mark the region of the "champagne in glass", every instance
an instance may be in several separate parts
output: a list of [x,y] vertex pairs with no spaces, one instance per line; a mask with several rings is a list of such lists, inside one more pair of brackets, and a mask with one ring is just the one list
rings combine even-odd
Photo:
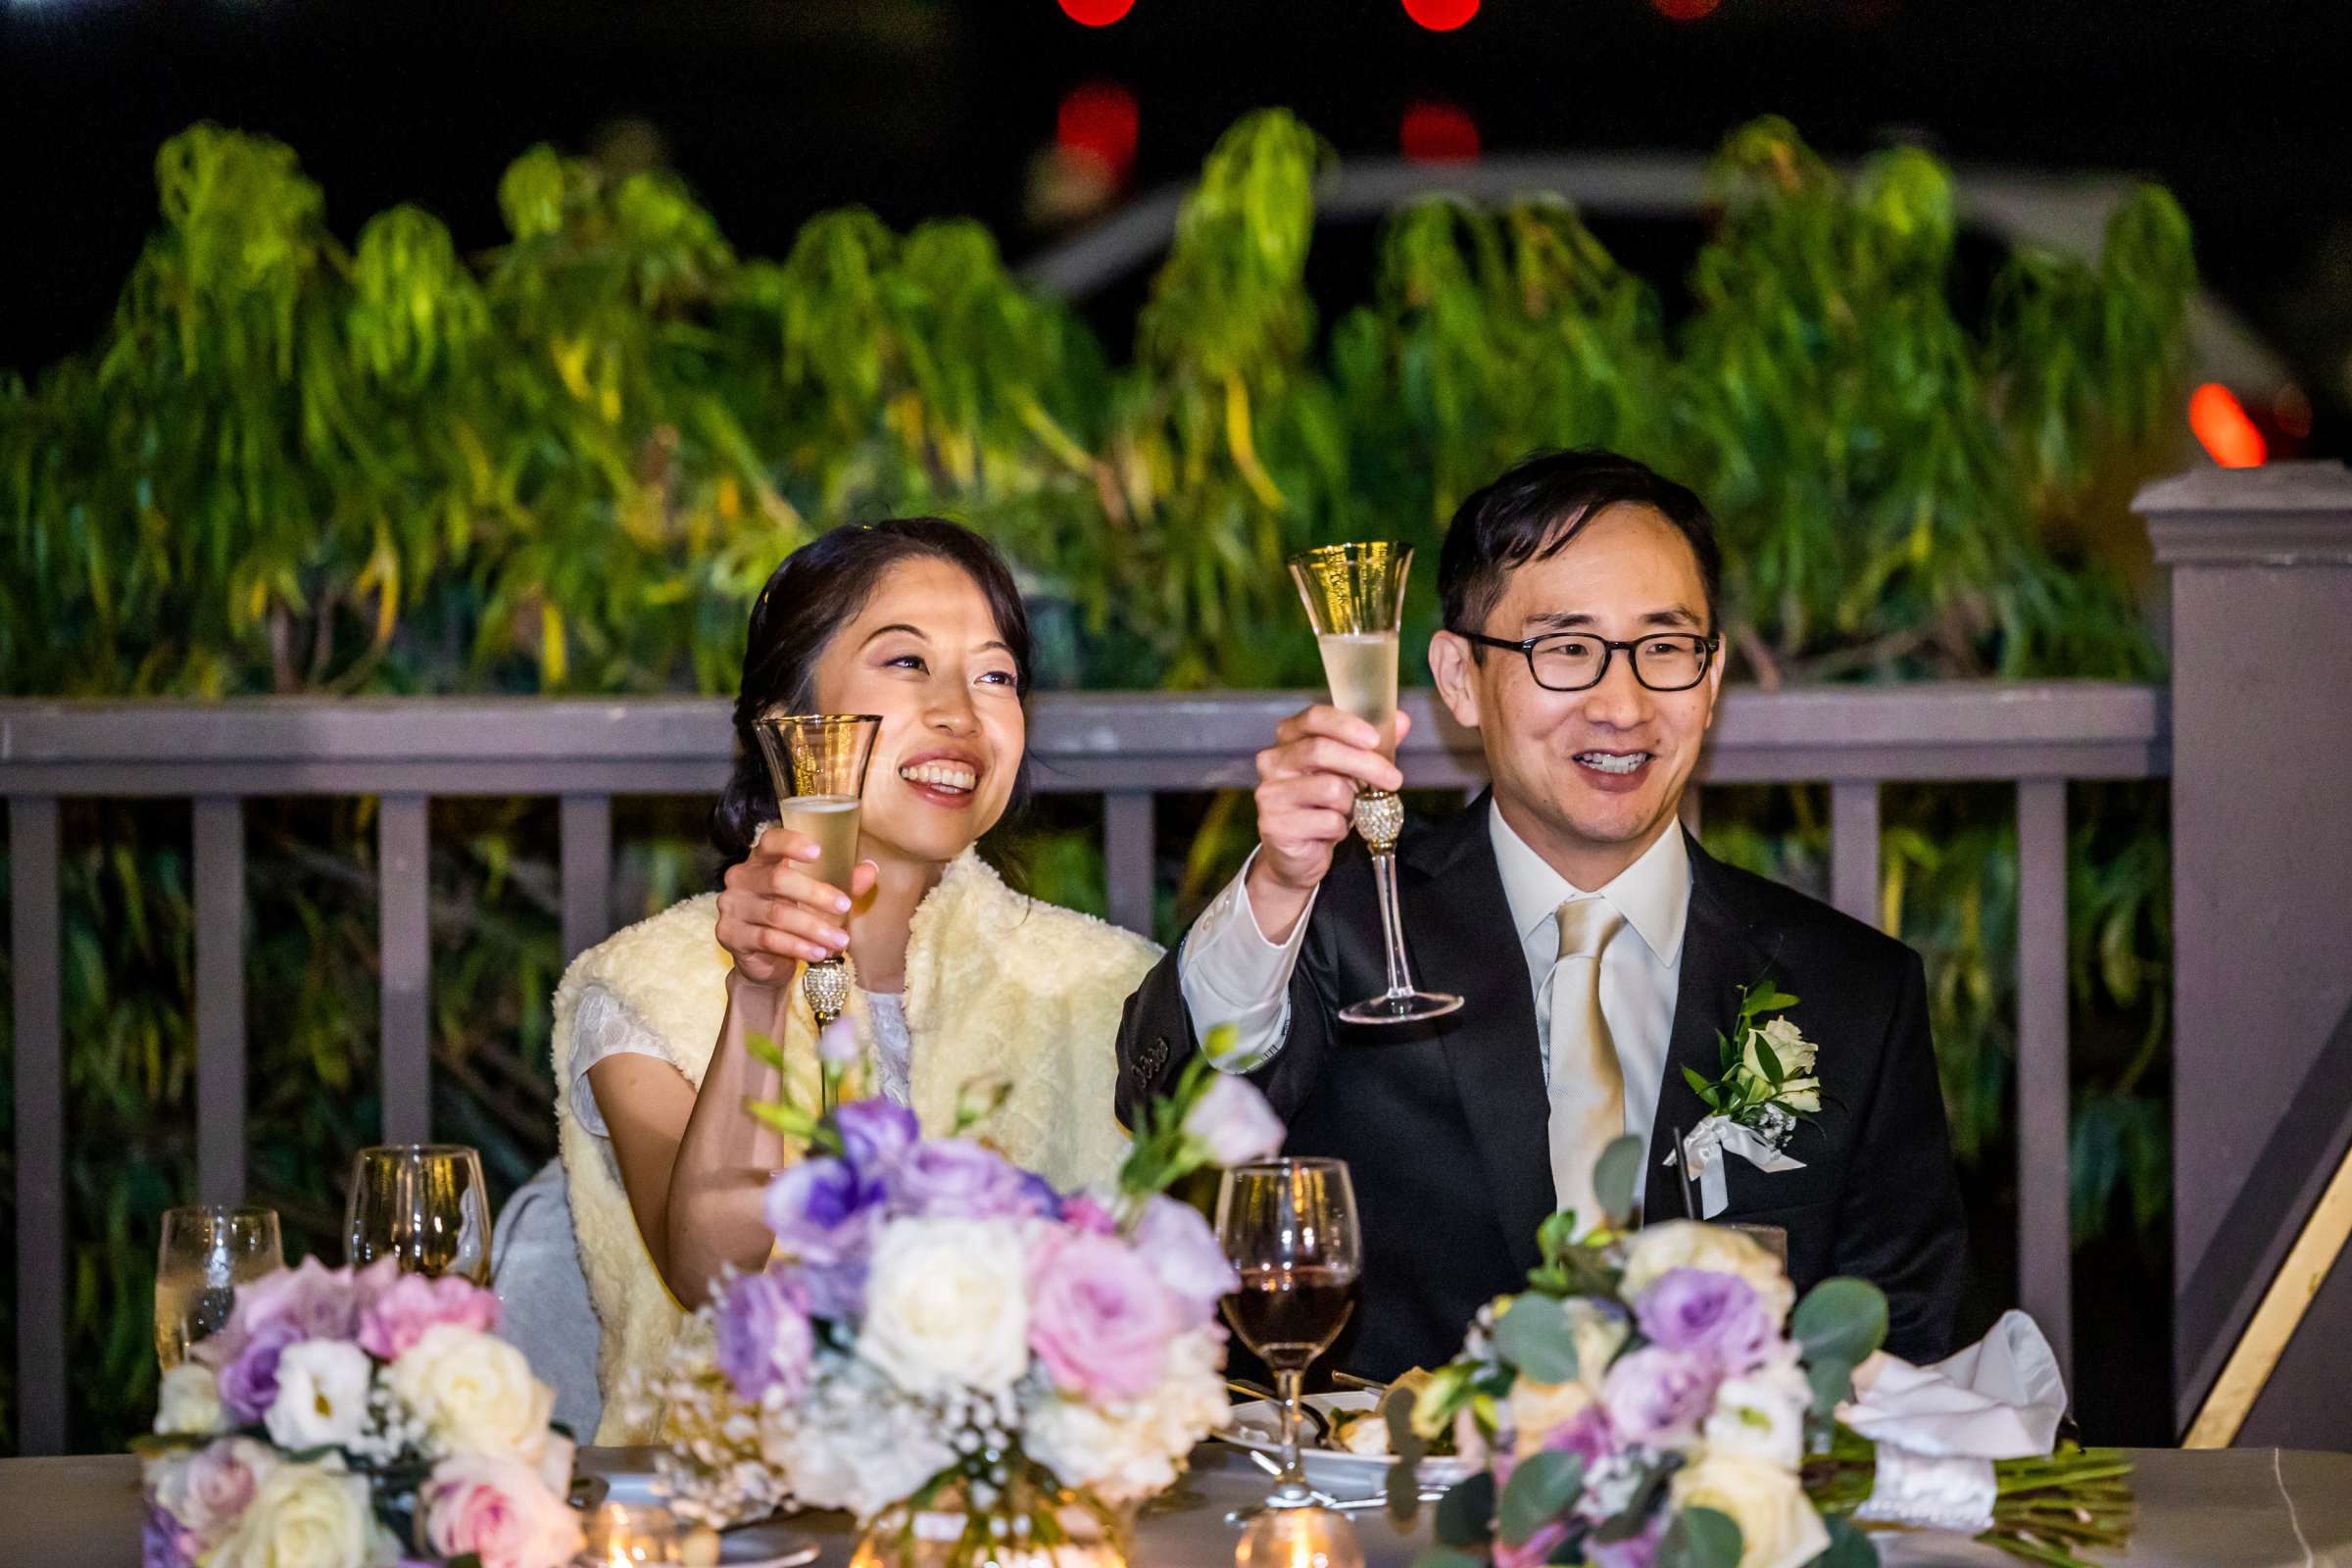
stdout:
[[[757,721],[756,728],[767,762],[783,824],[815,840],[821,857],[810,874],[846,893],[855,865],[863,784],[881,720],[878,715],[769,713]],[[839,1017],[848,1001],[849,977],[845,961],[839,956],[806,965],[802,985],[820,1027]]]
[[1395,746],[1395,717],[1397,697],[1398,636],[1391,631],[1320,634],[1317,641],[1334,707],[1372,725],[1383,736],[1384,750],[1393,754]]
[[814,841],[820,856],[808,871],[817,879],[846,891],[857,861],[861,802],[858,798],[846,796],[797,796],[779,800],[780,824]]
[[[1396,742],[1398,634],[1412,549],[1384,540],[1322,546],[1292,558],[1289,564],[1318,641],[1334,706],[1371,723],[1383,736],[1383,750],[1393,754]],[[1404,949],[1396,896],[1394,849],[1403,821],[1402,804],[1394,792],[1358,788],[1352,821],[1370,851],[1383,926],[1388,986],[1382,995],[1342,1007],[1338,1016],[1348,1023],[1390,1024],[1425,1020],[1449,1013],[1463,1005],[1459,996],[1417,989]]]
[[163,1217],[154,1303],[155,1339],[160,1366],[167,1371],[184,1361],[191,1347],[225,1326],[233,1306],[235,1287],[270,1274],[283,1266],[279,1220],[275,1210],[264,1207],[193,1206],[169,1209]]
[[348,1262],[360,1267],[384,1257],[395,1258],[401,1272],[431,1276],[454,1275],[486,1287],[491,1281],[491,1226],[486,1188],[478,1152],[466,1146],[400,1145],[364,1149],[355,1157],[346,1211]]
[[1242,1283],[1223,1302],[1228,1323],[1275,1375],[1283,1405],[1281,1473],[1267,1508],[1310,1506],[1314,1498],[1299,1465],[1298,1436],[1301,1380],[1306,1369],[1338,1337],[1351,1311],[1361,1270],[1361,1241],[1349,1175],[1346,1162],[1327,1158],[1282,1158],[1234,1166],[1222,1176],[1217,1206],[1216,1233]]

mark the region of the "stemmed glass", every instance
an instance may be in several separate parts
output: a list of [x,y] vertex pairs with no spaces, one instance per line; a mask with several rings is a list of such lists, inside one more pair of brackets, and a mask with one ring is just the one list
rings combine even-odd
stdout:
[[[1324,545],[1291,558],[1289,564],[1316,636],[1334,706],[1371,724],[1382,736],[1383,750],[1393,757],[1396,747],[1398,637],[1404,589],[1413,550],[1389,541]],[[1452,1012],[1464,1004],[1460,996],[1417,990],[1404,949],[1396,887],[1395,846],[1403,822],[1403,807],[1396,792],[1358,787],[1353,808],[1354,826],[1370,850],[1384,932],[1388,986],[1382,995],[1344,1006],[1337,1016],[1348,1023],[1388,1024],[1429,1019]]]
[[[857,862],[862,789],[881,720],[877,714],[767,714],[755,724],[768,765],[783,826],[812,839],[820,853],[808,874],[846,893]],[[838,956],[806,964],[802,987],[820,1028],[838,1018],[847,1004],[850,981],[844,958]]]
[[171,1208],[163,1216],[154,1298],[155,1340],[159,1363],[166,1372],[185,1359],[190,1347],[224,1327],[233,1307],[235,1287],[269,1275],[283,1266],[279,1217],[272,1208],[207,1205]]
[[1224,1315],[1242,1341],[1275,1375],[1282,1404],[1282,1470],[1265,1505],[1270,1509],[1303,1508],[1315,1502],[1300,1466],[1298,1444],[1300,1386],[1307,1367],[1334,1342],[1352,1312],[1361,1271],[1361,1240],[1348,1165],[1338,1159],[1292,1157],[1239,1165],[1224,1172],[1218,1194],[1216,1231],[1241,1286],[1223,1300]]
[[395,1259],[401,1272],[431,1276],[454,1275],[487,1287],[491,1276],[491,1226],[486,1186],[478,1152],[470,1147],[450,1145],[395,1145],[364,1149],[355,1157],[346,1211],[347,1261],[358,1267],[387,1256]]

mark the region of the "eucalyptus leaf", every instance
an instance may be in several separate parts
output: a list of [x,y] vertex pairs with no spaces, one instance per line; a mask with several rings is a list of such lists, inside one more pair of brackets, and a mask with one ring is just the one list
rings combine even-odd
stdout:
[[1875,1568],[1880,1560],[1876,1548],[1866,1534],[1843,1516],[1830,1515],[1823,1518],[1830,1537],[1830,1545],[1812,1560],[1809,1568]]
[[1614,1226],[1622,1230],[1629,1221],[1639,1200],[1642,1153],[1642,1141],[1631,1135],[1623,1135],[1611,1141],[1596,1159],[1592,1179],[1594,1197]]
[[1676,1514],[1661,1539],[1654,1562],[1655,1568],[1739,1568],[1743,1546],[1741,1532],[1732,1519],[1719,1511],[1701,1507],[1686,1507]]
[[1883,1345],[1888,1325],[1887,1302],[1881,1289],[1863,1280],[1841,1277],[1821,1281],[1798,1302],[1790,1320],[1790,1331],[1808,1357],[1835,1358],[1854,1367]]
[[1455,1485],[1440,1499],[1434,1511],[1433,1528],[1437,1540],[1444,1545],[1484,1548],[1493,1538],[1496,1495],[1493,1473],[1481,1470]]
[[1497,1529],[1501,1541],[1513,1546],[1524,1545],[1539,1529],[1560,1517],[1582,1493],[1583,1461],[1580,1455],[1559,1450],[1542,1449],[1519,1460],[1500,1495]]
[[1566,1383],[1579,1375],[1575,1340],[1564,1300],[1530,1292],[1516,1298],[1494,1325],[1495,1351],[1533,1382],[1548,1385]]

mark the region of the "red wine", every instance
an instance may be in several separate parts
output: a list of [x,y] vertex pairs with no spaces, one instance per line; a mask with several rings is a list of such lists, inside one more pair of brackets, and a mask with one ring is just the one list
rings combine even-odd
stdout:
[[1288,1268],[1268,1265],[1242,1269],[1242,1288],[1223,1299],[1224,1315],[1247,1347],[1273,1370],[1302,1370],[1337,1338],[1351,1312],[1359,1283],[1354,1269],[1316,1265]]

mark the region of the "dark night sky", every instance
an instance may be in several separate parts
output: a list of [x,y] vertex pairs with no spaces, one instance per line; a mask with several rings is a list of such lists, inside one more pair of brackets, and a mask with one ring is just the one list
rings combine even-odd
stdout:
[[1965,163],[2151,173],[2171,183],[2195,220],[2207,278],[2290,360],[2324,410],[2319,446],[2338,453],[2352,385],[2351,4],[2246,0],[1727,0],[1698,22],[1667,22],[1644,0],[1488,0],[1469,26],[1443,36],[1415,27],[1396,0],[1142,0],[1112,28],[1079,28],[1049,0],[663,0],[637,6],[489,0],[461,5],[351,0],[0,0],[0,365],[28,371],[93,338],[154,215],[150,163],[162,138],[206,117],[288,140],[326,190],[330,221],[348,237],[368,214],[403,199],[436,210],[469,247],[498,241],[495,181],[509,159],[539,140],[584,151],[616,119],[644,119],[742,251],[775,254],[811,211],[861,200],[895,222],[963,212],[991,221],[1016,259],[1043,239],[1020,219],[1024,172],[1069,87],[1096,77],[1125,84],[1140,102],[1139,188],[1188,174],[1219,130],[1249,107],[1286,103],[1349,152],[1393,153],[1404,105],[1442,97],[1472,113],[1489,150],[1706,148],[1752,115],[1784,113],[1824,152],[1846,157],[1904,136]]

